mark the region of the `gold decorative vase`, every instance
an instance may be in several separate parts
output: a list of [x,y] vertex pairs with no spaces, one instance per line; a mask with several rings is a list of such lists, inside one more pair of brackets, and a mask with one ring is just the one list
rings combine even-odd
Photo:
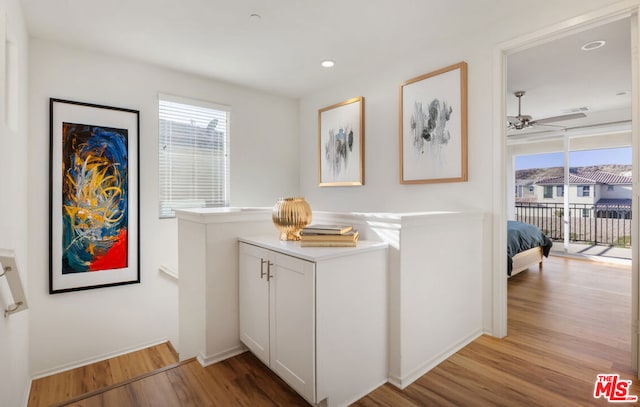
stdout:
[[306,226],[311,223],[312,215],[311,208],[305,199],[300,197],[292,198],[280,198],[273,207],[272,216],[273,223],[280,233],[280,240],[300,240],[300,231]]

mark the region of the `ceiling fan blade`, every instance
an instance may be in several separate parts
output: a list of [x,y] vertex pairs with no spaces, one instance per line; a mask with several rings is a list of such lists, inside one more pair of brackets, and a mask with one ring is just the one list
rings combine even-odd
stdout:
[[531,122],[529,123],[533,125],[550,123],[560,121],[571,120],[585,117],[587,116],[583,113],[576,113],[574,114],[570,114],[559,116],[550,117],[537,120]]

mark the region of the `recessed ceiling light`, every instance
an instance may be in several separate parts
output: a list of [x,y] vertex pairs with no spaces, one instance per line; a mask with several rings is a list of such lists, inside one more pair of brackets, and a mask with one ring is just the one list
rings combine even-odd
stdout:
[[606,41],[602,40],[598,40],[596,41],[592,41],[585,44],[580,48],[584,51],[589,51],[597,49],[603,47],[606,43]]
[[335,66],[335,61],[328,59],[321,61],[321,66],[326,68],[330,68]]
[[261,21],[261,16],[258,14],[254,13],[249,15],[249,21],[253,23],[257,23],[257,22]]

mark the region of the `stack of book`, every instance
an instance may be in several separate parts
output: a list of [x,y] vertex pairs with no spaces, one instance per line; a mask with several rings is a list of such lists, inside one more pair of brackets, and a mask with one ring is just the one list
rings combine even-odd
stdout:
[[353,247],[357,245],[358,237],[358,231],[351,226],[339,225],[321,225],[311,225],[302,229],[301,234],[301,247]]

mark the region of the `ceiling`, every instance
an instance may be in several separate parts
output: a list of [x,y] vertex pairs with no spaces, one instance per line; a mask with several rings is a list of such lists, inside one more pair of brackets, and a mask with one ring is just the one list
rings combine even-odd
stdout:
[[[314,91],[341,83],[367,72],[378,72],[391,65],[401,66],[415,59],[416,52],[425,53],[445,39],[464,37],[518,14],[530,4],[530,0],[347,0],[242,0],[20,0],[31,36],[152,63],[196,74],[292,97],[299,97]],[[334,59],[337,63],[334,69],[321,68],[320,61],[326,58]],[[258,22],[250,18],[251,13],[261,15]],[[537,0],[549,7],[553,0]]]
[[[214,0],[20,0],[31,36],[69,44],[73,46],[125,57],[292,97],[300,97],[314,91],[345,82],[357,76],[412,62],[417,52],[424,52],[456,37],[465,38],[489,26],[504,22],[530,7],[530,0],[396,0],[246,0],[240,1]],[[567,110],[586,106],[588,118],[557,124],[570,126],[630,118],[631,95],[615,95],[631,89],[630,42],[630,20],[621,20],[508,56],[508,115],[517,115],[517,102],[512,92],[520,89],[528,92],[522,101],[523,114],[530,114],[534,119],[564,114]],[[579,46],[596,39],[607,40],[606,46],[590,52],[581,51]],[[336,60],[336,66],[330,69],[322,68],[319,63],[326,58]],[[549,10],[555,0],[538,0],[539,10]],[[252,19],[251,14],[258,14],[262,18]],[[532,131],[549,130],[541,127]]]
[[[631,42],[630,19],[624,19],[584,31],[507,56],[507,114],[512,116],[517,115],[517,100],[513,93],[520,90],[527,91],[522,100],[522,114],[531,115],[534,120],[571,113],[580,108],[588,107],[587,118],[552,123],[569,128],[631,120]],[[606,41],[606,45],[598,49],[587,51],[580,50],[584,44],[596,40]],[[558,129],[553,127],[541,126],[517,131],[508,131],[510,135]]]

